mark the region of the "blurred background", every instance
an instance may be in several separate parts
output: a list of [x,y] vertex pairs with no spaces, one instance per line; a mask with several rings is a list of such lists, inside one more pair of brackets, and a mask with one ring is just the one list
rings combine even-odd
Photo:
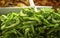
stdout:
[[35,4],[35,5],[40,6],[60,6],[60,0],[34,0]]
[[29,6],[29,4],[28,0],[0,0],[0,7],[16,7],[25,6]]
[[[17,7],[24,6],[29,6],[30,4],[29,5],[29,0],[0,0],[0,7],[10,7],[19,6]],[[33,0],[36,6],[60,6],[60,0]]]

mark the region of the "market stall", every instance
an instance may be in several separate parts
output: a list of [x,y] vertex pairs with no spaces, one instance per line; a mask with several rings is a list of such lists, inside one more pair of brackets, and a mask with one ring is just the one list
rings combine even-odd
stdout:
[[[37,0],[8,0],[10,2],[12,3],[12,5],[10,5],[10,3],[7,2],[7,0],[0,0],[0,38],[60,38],[60,8],[57,8],[57,7],[60,7],[58,6],[56,7],[56,9],[51,6],[48,5],[48,6],[44,5],[43,6],[41,4],[40,5],[39,4],[36,5],[36,3],[35,2],[38,2]],[[24,5],[21,5],[22,2],[24,3]],[[19,3],[19,5],[14,5],[16,4]],[[6,3],[4,3],[5,1]],[[44,2],[43,2],[45,4]],[[6,5],[6,4],[8,4]],[[44,1],[45,1],[45,0]],[[2,2],[2,3],[1,3]],[[39,2],[40,3],[40,2]],[[41,2],[42,3],[42,2]],[[46,2],[47,3],[47,2]],[[4,4],[3,3],[4,3]],[[20,5],[21,5],[21,6]],[[38,6],[37,6],[38,5]],[[41,6],[40,6],[41,5]]]

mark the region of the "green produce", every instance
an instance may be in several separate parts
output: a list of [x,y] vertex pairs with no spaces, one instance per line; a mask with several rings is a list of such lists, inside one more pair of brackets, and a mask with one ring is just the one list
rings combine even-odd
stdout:
[[4,15],[0,15],[0,38],[60,38],[60,9],[56,10],[59,11],[57,13],[53,10],[55,9],[49,9],[51,8],[45,9],[47,8],[42,8],[39,10],[37,11],[39,12],[35,12],[33,8],[21,8],[20,13],[16,13],[14,12]]

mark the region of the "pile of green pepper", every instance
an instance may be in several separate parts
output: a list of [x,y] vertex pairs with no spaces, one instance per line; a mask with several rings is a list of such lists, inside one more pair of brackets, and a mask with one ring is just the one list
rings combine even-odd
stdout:
[[38,12],[35,12],[33,8],[28,8],[30,9],[26,8],[22,8],[20,11],[20,13],[16,13],[14,12],[4,15],[0,15],[0,38],[60,38],[60,9],[58,9],[57,13],[53,10],[55,9],[47,8],[49,9],[45,8],[41,8]]

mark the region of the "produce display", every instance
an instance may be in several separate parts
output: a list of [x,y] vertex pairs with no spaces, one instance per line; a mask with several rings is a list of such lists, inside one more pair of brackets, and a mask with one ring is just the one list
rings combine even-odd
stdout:
[[27,0],[0,0],[0,7],[16,7],[25,6],[29,6],[29,1]]
[[56,13],[54,10],[55,9],[47,8],[41,8],[40,11],[39,9],[37,13],[36,11],[35,13],[34,8],[21,8],[20,13],[18,13],[12,12],[5,15],[0,15],[0,28],[1,26],[0,33],[0,38],[60,38],[60,10],[59,8]]

